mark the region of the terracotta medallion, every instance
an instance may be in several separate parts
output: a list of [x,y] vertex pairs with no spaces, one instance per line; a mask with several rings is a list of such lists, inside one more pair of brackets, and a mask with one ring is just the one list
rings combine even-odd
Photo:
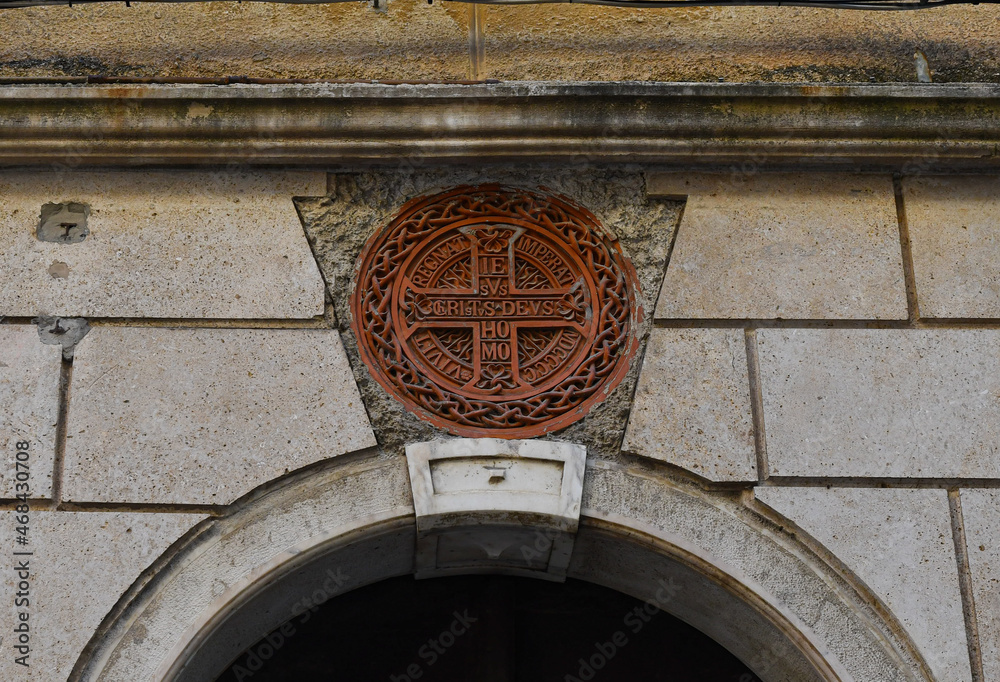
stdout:
[[377,382],[419,416],[458,435],[518,438],[535,436],[560,429],[581,418],[621,381],[638,346],[633,333],[642,313],[635,299],[636,274],[615,240],[605,233],[593,215],[566,199],[536,192],[498,186],[462,187],[408,202],[390,223],[369,241],[360,257],[352,308],[352,325],[362,357]]

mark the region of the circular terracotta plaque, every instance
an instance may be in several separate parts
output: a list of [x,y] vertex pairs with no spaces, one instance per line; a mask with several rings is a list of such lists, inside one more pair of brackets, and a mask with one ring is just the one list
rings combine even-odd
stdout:
[[635,299],[636,275],[616,242],[603,232],[594,216],[563,198],[498,186],[462,187],[408,202],[391,222],[370,240],[361,254],[352,305],[352,325],[362,357],[377,382],[419,416],[458,435],[516,438],[536,436],[564,427],[581,418],[622,380],[637,346],[633,331],[642,313]]

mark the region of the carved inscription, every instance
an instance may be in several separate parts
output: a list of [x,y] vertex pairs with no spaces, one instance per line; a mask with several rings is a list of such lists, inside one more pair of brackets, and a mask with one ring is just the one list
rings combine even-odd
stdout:
[[490,186],[466,187],[412,202],[380,233],[370,241],[360,259],[357,286],[352,300],[353,326],[363,358],[380,384],[417,414],[459,435],[488,435],[513,438],[537,435],[565,426],[579,418],[622,379],[636,345],[631,335],[638,311],[633,292],[635,274],[616,243],[603,234],[594,216],[566,201],[533,192]]

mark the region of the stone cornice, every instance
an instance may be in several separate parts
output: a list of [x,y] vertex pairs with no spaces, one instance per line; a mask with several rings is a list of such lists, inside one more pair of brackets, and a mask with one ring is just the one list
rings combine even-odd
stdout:
[[120,167],[257,166],[332,168],[368,165],[415,167],[460,162],[642,163],[713,167],[836,167],[913,172],[991,168],[1000,165],[1000,86],[988,84],[815,85],[598,83],[360,84],[116,84],[112,85],[26,84],[0,86],[0,165],[7,167],[68,168]]

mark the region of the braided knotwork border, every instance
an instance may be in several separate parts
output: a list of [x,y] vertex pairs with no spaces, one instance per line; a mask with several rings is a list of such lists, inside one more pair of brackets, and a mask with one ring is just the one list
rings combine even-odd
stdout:
[[[633,331],[641,317],[641,309],[636,299],[637,277],[616,240],[606,233],[592,214],[565,198],[523,189],[492,185],[458,187],[436,195],[417,198],[407,203],[387,226],[367,244],[358,261],[355,290],[351,300],[352,326],[362,358],[377,382],[424,418],[459,435],[515,438],[535,436],[564,427],[580,418],[622,380],[637,347]],[[571,248],[578,249],[595,282],[597,294],[592,304],[596,322],[588,352],[569,375],[548,390],[526,398],[511,400],[470,399],[433,383],[412,364],[395,335],[391,311],[392,287],[403,263],[428,235],[453,222],[473,218],[502,223],[504,217],[532,223],[555,234]]]

